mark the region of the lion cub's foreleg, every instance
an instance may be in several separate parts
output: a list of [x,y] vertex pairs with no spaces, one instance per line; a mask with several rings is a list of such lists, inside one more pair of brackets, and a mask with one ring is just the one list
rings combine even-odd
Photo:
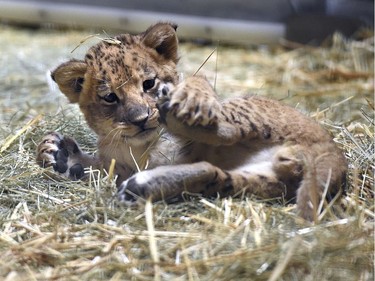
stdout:
[[160,91],[158,105],[161,122],[164,123],[170,132],[183,138],[212,145],[231,145],[239,142],[242,136],[238,126],[232,122],[228,122],[221,116],[223,110],[226,110],[219,101],[214,90],[205,78],[198,76],[194,76],[188,78],[173,89],[166,89]]
[[145,199],[150,199],[153,201],[158,201],[162,200],[169,201],[170,199],[179,197],[185,193],[190,194],[199,194],[205,197],[219,196],[223,197],[231,195],[240,195],[244,193],[248,193],[263,198],[282,198],[286,193],[286,188],[284,184],[278,180],[276,175],[270,171],[265,171],[261,173],[252,171],[224,171],[217,167],[207,162],[199,162],[197,163],[158,167],[153,169],[140,172],[122,183],[118,190],[118,194],[120,201],[127,202],[132,202]]

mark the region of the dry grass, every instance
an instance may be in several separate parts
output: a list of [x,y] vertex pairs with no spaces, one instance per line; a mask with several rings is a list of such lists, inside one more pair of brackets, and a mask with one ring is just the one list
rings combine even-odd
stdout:
[[[76,107],[53,107],[54,100],[45,99],[46,109],[37,92],[49,91],[42,78],[45,65],[37,75],[34,68],[25,71],[27,82],[14,81],[10,73],[2,73],[0,98],[14,92],[13,101],[1,104],[0,143],[0,248],[2,258],[0,262],[0,278],[4,280],[374,280],[374,164],[373,39],[360,42],[348,41],[336,35],[333,45],[323,48],[306,47],[290,50],[281,47],[231,48],[219,48],[218,62],[210,60],[202,69],[213,82],[217,74],[216,87],[219,92],[242,94],[245,90],[271,95],[304,109],[331,130],[337,142],[344,150],[350,165],[348,192],[326,208],[316,224],[307,223],[294,215],[295,205],[283,206],[247,199],[222,199],[210,200],[192,196],[187,202],[171,205],[160,203],[132,209],[118,205],[114,197],[116,189],[109,175],[103,173],[88,183],[72,182],[57,177],[52,171],[39,168],[35,163],[35,145],[47,131],[56,130],[73,136],[91,152],[95,149],[95,138],[85,125]],[[213,48],[183,44],[182,49],[182,67],[186,73],[193,73]],[[24,39],[23,31],[2,27],[0,38],[16,35]],[[51,32],[36,38],[48,46],[45,40],[62,40],[61,35]],[[69,43],[70,51],[87,33],[78,36],[73,32],[74,40]],[[25,106],[21,88],[30,93],[29,106]],[[39,115],[35,109],[51,113]],[[27,35],[30,44],[38,44]],[[26,51],[20,45],[18,52]]]

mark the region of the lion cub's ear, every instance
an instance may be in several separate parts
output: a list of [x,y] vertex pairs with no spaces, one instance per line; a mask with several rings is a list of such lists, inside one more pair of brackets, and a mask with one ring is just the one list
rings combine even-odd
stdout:
[[64,63],[57,67],[51,74],[52,79],[57,83],[60,89],[67,97],[71,103],[77,103],[79,100],[79,96],[82,90],[82,86],[84,81],[84,76],[86,72],[87,68],[87,64],[83,61],[77,60],[71,60]]
[[145,46],[155,49],[159,54],[163,56],[167,59],[171,60],[177,64],[178,59],[178,55],[177,51],[178,47],[178,41],[176,33],[177,25],[172,24],[168,23],[159,23],[152,26],[147,29],[143,34],[143,42]]

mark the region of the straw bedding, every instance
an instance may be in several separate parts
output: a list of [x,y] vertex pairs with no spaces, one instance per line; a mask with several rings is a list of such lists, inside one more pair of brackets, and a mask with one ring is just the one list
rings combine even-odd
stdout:
[[[221,96],[238,95],[250,92],[274,97],[302,110],[323,124],[334,136],[337,143],[344,150],[350,166],[348,191],[325,208],[315,225],[303,221],[294,214],[295,206],[274,204],[253,199],[223,199],[209,200],[193,195],[184,202],[171,205],[146,203],[144,207],[130,208],[118,205],[115,198],[116,188],[113,182],[113,175],[104,171],[87,171],[93,176],[89,182],[71,182],[57,176],[52,171],[39,168],[35,163],[35,146],[46,132],[54,130],[73,136],[88,150],[95,152],[95,136],[87,127],[77,108],[68,104],[58,90],[48,83],[46,72],[68,57],[80,57],[94,41],[89,39],[71,53],[75,46],[91,32],[84,31],[29,30],[0,26],[0,98],[0,252],[0,278],[4,280],[373,280],[374,240],[374,103],[373,96],[374,86],[373,69],[374,51],[373,38],[347,39],[337,34],[322,47],[297,46],[289,42],[274,46],[230,47],[220,46],[200,71],[209,77]],[[181,71],[187,75],[194,73],[215,47],[183,43],[181,47]]]

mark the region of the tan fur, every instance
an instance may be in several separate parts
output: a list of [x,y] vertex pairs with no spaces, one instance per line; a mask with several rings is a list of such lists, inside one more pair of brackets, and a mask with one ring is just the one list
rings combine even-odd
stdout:
[[[137,35],[124,34],[116,37],[113,43],[102,42],[92,47],[87,53],[84,61],[72,60],[61,65],[51,75],[71,102],[78,103],[89,125],[98,135],[98,157],[90,157],[80,150],[73,140],[67,141],[56,133],[49,134],[38,147],[38,161],[42,166],[57,165],[56,151],[66,150],[70,153],[68,163],[79,163],[84,167],[91,165],[108,167],[111,159],[116,159],[116,172],[119,177],[119,199],[130,203],[141,197],[155,200],[167,200],[180,196],[185,192],[199,193],[205,196],[250,194],[264,198],[283,198],[287,200],[297,197],[298,211],[304,219],[313,220],[325,186],[329,186],[329,193],[333,194],[341,188],[347,167],[345,159],[332,140],[329,134],[315,122],[299,112],[276,101],[256,96],[250,96],[220,101],[205,78],[198,76],[190,77],[179,83],[176,68],[178,57],[177,51],[178,43],[174,25],[160,23],[151,27],[144,33]],[[137,173],[137,166],[147,170]]]

